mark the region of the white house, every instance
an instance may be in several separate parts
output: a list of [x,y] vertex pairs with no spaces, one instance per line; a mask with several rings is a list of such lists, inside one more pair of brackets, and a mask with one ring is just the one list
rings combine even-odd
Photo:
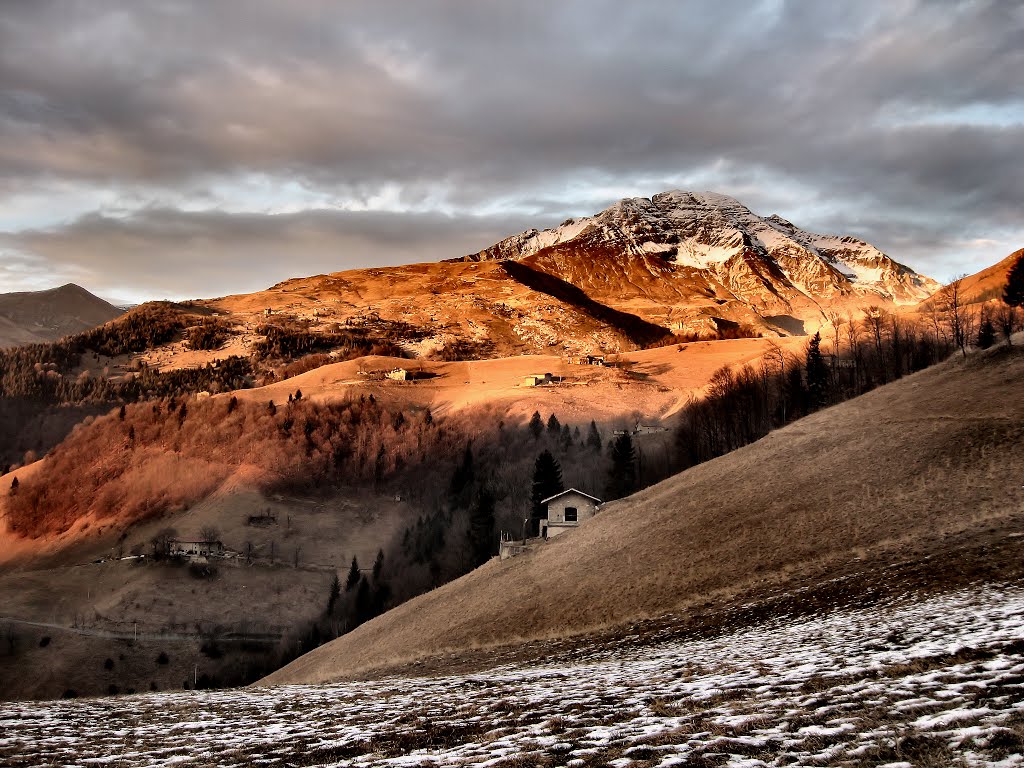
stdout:
[[553,538],[569,529],[577,527],[583,521],[592,518],[597,512],[602,500],[573,488],[571,488],[541,501],[547,508],[547,519],[540,519],[540,536],[546,538]]

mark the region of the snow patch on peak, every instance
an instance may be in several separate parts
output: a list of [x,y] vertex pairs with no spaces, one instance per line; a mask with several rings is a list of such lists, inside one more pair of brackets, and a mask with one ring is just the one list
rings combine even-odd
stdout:
[[556,245],[586,238],[587,242],[608,244],[627,255],[657,254],[682,266],[708,272],[708,277],[744,294],[753,291],[768,295],[801,295],[814,301],[840,295],[872,293],[899,303],[914,303],[929,295],[937,284],[899,264],[874,247],[854,237],[815,234],[801,229],[776,213],[763,219],[731,196],[713,192],[693,192],[676,189],[645,197],[624,198],[594,216],[568,219],[556,228],[539,231],[534,229],[509,238],[469,258],[476,259],[522,259]]

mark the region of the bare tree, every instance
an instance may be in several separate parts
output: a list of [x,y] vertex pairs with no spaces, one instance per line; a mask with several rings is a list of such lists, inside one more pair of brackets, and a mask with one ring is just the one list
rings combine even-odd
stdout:
[[1005,303],[1000,303],[996,309],[994,315],[994,319],[996,326],[1005,339],[1008,345],[1012,345],[1012,336],[1021,326],[1020,314],[1017,308]]
[[220,532],[215,526],[204,526],[200,531],[200,538],[203,543],[212,543],[220,541]]
[[171,543],[176,537],[177,533],[175,529],[168,527],[162,529],[156,533],[150,541],[152,548],[154,558],[159,559],[169,555]]
[[955,346],[961,350],[963,356],[966,357],[966,350],[973,324],[969,319],[971,314],[964,303],[963,290],[963,281],[966,275],[960,275],[941,289],[939,296],[940,308],[944,316]]
[[828,322],[832,329],[831,335],[832,337],[832,352],[834,359],[838,358],[840,349],[840,327],[842,323],[842,316],[839,310],[824,310],[824,316]]

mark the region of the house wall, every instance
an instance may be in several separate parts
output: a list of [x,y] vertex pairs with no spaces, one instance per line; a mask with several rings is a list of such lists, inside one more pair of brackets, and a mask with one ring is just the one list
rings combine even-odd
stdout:
[[[546,521],[547,533],[547,538],[552,538],[570,528],[576,527],[579,523],[591,518],[596,514],[597,510],[596,504],[585,496],[575,493],[569,493],[548,503],[548,516]],[[575,508],[577,512],[577,518],[576,522],[566,521],[566,508]]]

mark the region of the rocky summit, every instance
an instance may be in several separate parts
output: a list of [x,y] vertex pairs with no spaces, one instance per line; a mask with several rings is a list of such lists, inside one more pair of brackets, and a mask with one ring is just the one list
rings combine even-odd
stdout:
[[524,231],[466,258],[471,261],[513,260],[573,283],[596,299],[627,306],[647,320],[671,325],[675,329],[712,330],[731,320],[792,334],[807,320],[813,327],[828,309],[875,304],[907,305],[918,303],[938,288],[937,284],[856,237],[818,234],[803,230],[780,216],[759,217],[734,198],[719,194],[675,190],[644,198],[626,198],[592,217],[570,219],[554,229]]

